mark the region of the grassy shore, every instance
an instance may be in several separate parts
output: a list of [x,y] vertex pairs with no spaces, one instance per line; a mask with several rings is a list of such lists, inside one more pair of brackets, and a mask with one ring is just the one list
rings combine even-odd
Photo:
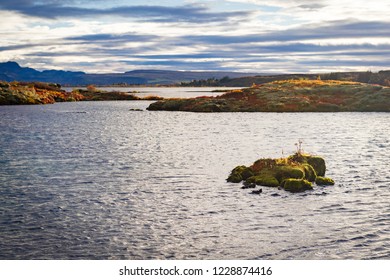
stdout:
[[152,96],[141,98],[131,94],[116,91],[108,92],[99,90],[95,88],[90,88],[86,90],[78,89],[68,92],[62,90],[60,85],[56,84],[43,83],[39,82],[28,83],[20,82],[0,82],[0,105],[17,105],[40,104],[51,104],[57,102],[86,101],[124,100],[161,100],[162,97]]
[[238,90],[233,90],[216,97],[201,97],[186,99],[171,99],[152,103],[147,110],[183,111],[200,112],[340,112],[344,111],[349,112],[355,111],[362,112],[390,112],[390,88],[383,86],[352,82],[329,80],[325,81],[317,80],[285,80],[281,81],[276,81]]

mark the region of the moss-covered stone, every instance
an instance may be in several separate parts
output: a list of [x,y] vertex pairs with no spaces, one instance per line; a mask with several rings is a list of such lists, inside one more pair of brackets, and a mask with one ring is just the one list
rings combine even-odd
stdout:
[[240,174],[231,174],[227,179],[228,182],[235,183],[240,183],[242,180],[242,178]]
[[243,180],[245,180],[253,176],[254,176],[254,174],[252,170],[248,167],[244,167],[246,168],[242,169],[242,172],[240,173]]
[[313,167],[309,164],[303,164],[304,173],[305,173],[304,179],[308,180],[309,182],[313,182],[315,181],[317,176],[316,172]]
[[[297,153],[286,158],[274,159],[265,158],[257,160],[249,167],[242,165],[233,169],[227,179],[228,182],[238,183],[244,181],[244,189],[248,185],[254,186],[252,184],[271,187],[276,187],[280,186],[285,189],[292,192],[297,192],[312,189],[311,182],[315,182],[319,185],[330,185],[334,184],[333,179],[321,177],[325,174],[326,167],[324,159],[318,156],[314,156],[297,152]],[[322,176],[316,177],[320,174],[324,174]]]
[[322,157],[310,155],[308,154],[299,153],[295,153],[295,154],[287,158],[291,161],[296,162],[302,164],[308,164],[312,166],[315,171],[317,176],[324,176],[324,175],[326,171],[326,166],[325,161]]
[[335,184],[334,180],[333,180],[330,178],[326,177],[318,176],[315,181],[316,184],[318,185],[325,186],[329,185],[333,185]]
[[[248,169],[246,166],[238,166],[234,168],[231,173],[227,179],[228,182],[237,183],[241,182],[243,180],[242,173],[244,173],[245,170]],[[247,175],[246,172],[245,175]]]
[[253,172],[250,168],[243,165],[242,166],[238,166],[233,169],[231,173],[227,179],[228,182],[238,183],[251,177],[255,174]]
[[249,178],[246,180],[247,184],[250,183],[254,183],[257,185],[272,187],[277,187],[280,185],[278,180],[275,177],[268,174],[258,174],[260,175],[253,176]]
[[283,165],[275,167],[275,176],[280,183],[286,179],[289,178],[302,179],[304,176],[304,172],[302,169],[302,167],[285,165]]
[[308,181],[304,179],[285,179],[282,184],[282,188],[286,190],[287,191],[295,193],[298,192],[302,192],[307,190],[311,190],[313,189],[312,184]]
[[324,176],[326,171],[326,166],[325,161],[322,157],[314,156],[307,156],[306,159],[308,164],[309,164],[313,167],[316,172],[317,176]]

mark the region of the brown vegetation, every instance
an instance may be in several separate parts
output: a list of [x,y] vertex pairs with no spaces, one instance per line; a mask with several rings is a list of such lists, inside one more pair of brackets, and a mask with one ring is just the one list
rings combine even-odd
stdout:
[[162,98],[155,96],[149,96],[145,98],[141,98],[134,95],[122,92],[111,92],[101,91],[92,85],[87,87],[87,90],[78,89],[68,92],[62,90],[60,84],[53,84],[38,82],[33,82],[29,83],[23,82],[13,82],[9,83],[5,82],[0,82],[0,105],[11,105],[34,104],[51,104],[57,102],[82,101],[94,101],[117,100],[161,100]]
[[390,88],[382,86],[347,81],[323,80],[285,80],[281,81],[274,81],[266,84],[254,85],[250,88],[246,88],[239,90],[233,90],[216,97],[184,99],[176,99],[166,100],[154,103],[149,106],[148,110],[162,110],[181,111],[204,112],[328,112],[351,111],[373,111],[390,112]]

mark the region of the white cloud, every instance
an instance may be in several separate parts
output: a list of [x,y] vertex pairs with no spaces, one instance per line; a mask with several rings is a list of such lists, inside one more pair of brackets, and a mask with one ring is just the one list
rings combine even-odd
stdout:
[[[166,21],[147,16],[147,12],[143,9],[144,17],[116,15],[115,7],[129,5],[127,1],[95,1],[93,7],[90,1],[81,1],[84,5],[75,7],[100,9],[94,17],[71,16],[47,18],[28,16],[28,11],[11,11],[0,8],[0,34],[2,38],[0,49],[0,61],[15,60],[29,66],[41,69],[59,68],[92,72],[125,71],[141,68],[189,69],[215,63],[215,68],[253,72],[300,72],[336,69],[340,70],[383,69],[385,63],[379,63],[379,59],[373,55],[348,55],[347,50],[355,48],[366,53],[383,52],[375,46],[390,45],[389,17],[390,5],[389,1],[371,0],[325,0],[321,1],[303,0],[284,1],[280,0],[190,0],[186,1],[170,0],[148,1],[148,5],[154,5],[154,10],[164,14]],[[168,14],[161,6],[172,7],[169,11],[184,11],[193,16],[198,15],[205,18],[198,20],[194,17],[189,20],[184,20],[182,15]],[[318,62],[331,60],[333,54],[340,54],[338,58],[330,63],[340,63],[336,66]],[[99,16],[100,11],[109,7],[112,14]],[[212,15],[215,20],[211,22],[206,21],[207,15]],[[144,1],[132,1],[133,5],[143,5]],[[67,1],[68,6],[74,5],[80,1]],[[60,4],[65,2],[52,0],[51,3]],[[335,46],[335,48],[319,48],[322,46]],[[3,1],[12,6],[13,1]],[[100,69],[97,65],[104,65],[104,69]],[[84,36],[84,40],[74,38]],[[226,43],[221,44],[218,39]],[[165,62],[159,65],[159,61]]]
[[227,0],[233,2],[257,4],[260,7],[268,6],[281,8],[275,12],[287,16],[291,16],[300,21],[316,23],[315,22],[333,21],[336,20],[343,20],[347,18],[352,18],[356,20],[363,20],[367,21],[372,20],[387,20],[389,19],[388,15],[390,7],[390,2],[381,0],[322,0],[318,1],[306,0],[291,0],[287,1],[281,0]]

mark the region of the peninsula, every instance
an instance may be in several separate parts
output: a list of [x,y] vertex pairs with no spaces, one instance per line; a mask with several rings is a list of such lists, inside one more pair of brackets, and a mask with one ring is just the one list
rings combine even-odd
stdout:
[[257,85],[255,84],[251,87],[238,90],[233,90],[221,95],[214,97],[202,97],[182,99],[170,99],[156,102],[151,104],[147,109],[151,111],[156,111],[160,110],[167,111],[213,112],[354,112],[390,112],[390,87],[348,81],[326,80],[289,80],[275,81],[268,83]]
[[64,91],[59,84],[52,83],[32,82],[0,82],[0,105],[21,105],[44,104],[51,104],[57,102],[86,101],[96,101],[119,100],[161,100],[161,97],[154,96],[150,96],[142,98],[136,96],[130,93],[119,92],[115,91],[109,92],[100,90],[92,86],[87,87],[87,89],[76,89],[71,92]]

